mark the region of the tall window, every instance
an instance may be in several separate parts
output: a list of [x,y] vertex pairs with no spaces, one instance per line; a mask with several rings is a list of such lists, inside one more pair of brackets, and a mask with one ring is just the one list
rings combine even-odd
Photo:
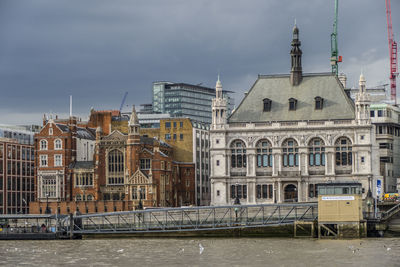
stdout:
[[45,176],[41,177],[41,197],[43,198],[50,197],[56,197],[57,195],[57,185],[56,176],[48,175],[50,176]]
[[46,155],[40,155],[40,167],[47,167],[48,165],[48,156]]
[[312,166],[325,166],[325,149],[323,140],[319,138],[315,138],[310,141],[309,146],[309,165]]
[[62,166],[62,155],[58,154],[56,155],[54,155],[54,166]]
[[271,111],[271,107],[272,101],[269,99],[267,98],[263,100],[263,111],[266,112]]
[[108,155],[108,184],[124,184],[124,156],[122,152],[118,150],[114,150],[110,151]]
[[137,193],[138,189],[137,186],[133,186],[132,189],[132,199],[138,199],[138,191]]
[[47,150],[48,145],[47,140],[41,140],[40,143],[40,150]]
[[231,185],[231,198],[237,198],[235,197],[246,199],[247,197],[247,185]]
[[257,198],[271,199],[273,196],[273,185],[271,184],[265,184],[261,185],[257,185],[256,190]]
[[339,166],[351,166],[352,164],[352,145],[350,140],[346,137],[341,137],[336,141],[335,145],[336,155],[336,165]]
[[298,146],[297,142],[293,139],[288,139],[283,143],[282,147],[283,151],[283,166],[288,167],[298,166],[299,164]]
[[272,167],[273,158],[272,151],[272,147],[270,142],[266,140],[261,140],[263,141],[258,142],[257,147],[257,167]]
[[54,142],[54,146],[55,150],[63,149],[62,148],[62,141],[60,139],[56,139]]
[[247,163],[246,158],[246,148],[244,142],[237,140],[238,141],[234,141],[231,146],[231,167],[234,168],[242,168],[246,167]]

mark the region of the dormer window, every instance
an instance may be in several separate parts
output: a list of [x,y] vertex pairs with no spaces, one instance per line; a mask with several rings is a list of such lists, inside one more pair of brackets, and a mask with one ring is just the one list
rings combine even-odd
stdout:
[[296,110],[297,100],[293,98],[290,98],[289,101],[289,110]]
[[315,109],[317,110],[321,110],[323,107],[323,101],[324,99],[318,96],[316,97],[315,98]]
[[272,101],[269,99],[267,98],[263,100],[263,110],[264,112],[268,112],[271,111],[271,107]]

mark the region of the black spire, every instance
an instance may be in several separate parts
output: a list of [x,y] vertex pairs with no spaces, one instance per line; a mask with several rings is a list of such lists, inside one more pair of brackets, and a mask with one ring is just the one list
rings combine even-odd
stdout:
[[293,39],[291,43],[292,48],[290,53],[291,55],[291,71],[290,80],[292,85],[295,86],[300,84],[302,80],[302,71],[301,60],[302,52],[300,48],[301,44],[299,40],[299,28],[298,30],[296,23],[293,29]]

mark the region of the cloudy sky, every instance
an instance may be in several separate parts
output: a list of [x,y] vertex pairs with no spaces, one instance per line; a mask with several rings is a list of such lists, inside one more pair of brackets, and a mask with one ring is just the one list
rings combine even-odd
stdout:
[[[233,90],[236,104],[242,99],[243,93],[249,89],[259,74],[289,73],[290,69],[290,60],[289,56],[292,27],[296,18],[302,43],[304,72],[330,72],[330,42],[334,13],[334,0],[141,0],[0,0],[0,123],[20,124],[27,123],[40,123],[43,113],[51,113],[67,116],[69,109],[69,95],[74,95],[73,113],[86,119],[92,106],[96,109],[118,109],[125,91],[129,92],[126,105],[150,103],[152,82],[162,80],[199,84],[214,87],[216,78],[219,71],[224,89]],[[347,74],[349,86],[357,86],[359,74],[362,69],[369,87],[389,83],[389,66],[385,0],[339,0],[339,53],[344,57],[339,70]],[[400,1],[392,0],[392,10],[395,39],[400,43]]]

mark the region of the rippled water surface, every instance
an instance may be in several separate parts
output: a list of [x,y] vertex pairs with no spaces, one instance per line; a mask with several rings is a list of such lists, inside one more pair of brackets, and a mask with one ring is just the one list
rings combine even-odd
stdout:
[[[392,266],[400,266],[400,238],[393,238],[350,240],[287,239],[255,238],[236,238],[182,239],[135,239],[105,239],[83,240],[47,241],[0,241],[0,266],[7,266],[144,266],[175,266],[179,265],[188,266],[379,266],[383,267]],[[205,249],[200,253],[200,244]]]

